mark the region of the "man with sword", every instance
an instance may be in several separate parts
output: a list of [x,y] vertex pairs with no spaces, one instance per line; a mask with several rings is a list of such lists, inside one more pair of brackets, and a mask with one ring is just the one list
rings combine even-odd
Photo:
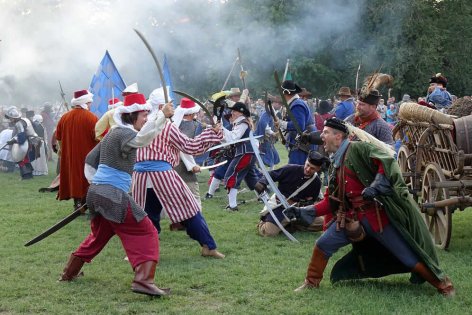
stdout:
[[[217,250],[217,246],[211,234],[205,219],[201,212],[201,206],[184,181],[173,168],[177,166],[180,161],[180,152],[195,155],[201,154],[213,145],[221,142],[223,135],[219,124],[205,130],[198,136],[192,139],[183,134],[175,124],[167,121],[163,130],[148,147],[138,149],[137,156],[137,162],[134,168],[132,194],[139,205],[145,208],[145,212],[158,219],[162,208],[154,202],[158,200],[167,213],[172,223],[180,223],[184,226],[189,237],[197,241],[201,247],[201,255],[205,257],[224,258],[225,256]],[[152,101],[158,106],[165,103],[165,97],[156,97],[165,93],[155,93],[157,89],[153,93]]]
[[134,94],[125,97],[123,106],[117,108],[114,118],[117,126],[111,130],[99,144],[86,157],[85,176],[91,183],[87,195],[86,201],[92,215],[91,232],[80,245],[71,255],[59,280],[64,281],[71,281],[80,275],[80,271],[85,262],[90,263],[100,252],[115,234],[119,236],[135,275],[132,285],[132,292],[155,296],[169,295],[170,290],[158,288],[154,283],[154,276],[157,263],[159,259],[159,240],[157,232],[144,211],[128,194],[131,184],[131,176],[137,149],[147,145],[162,131],[165,123],[165,117],[170,117],[173,113],[172,104],[167,105],[160,113],[156,111],[148,115],[151,106],[147,104],[145,97],[141,94]]
[[[329,159],[317,152],[311,151],[304,165],[287,165],[275,170],[268,172],[274,182],[278,182],[278,188],[289,204],[301,206],[305,205],[312,204],[319,199],[321,186],[321,180],[317,173],[320,171],[323,164],[327,163]],[[261,219],[257,226],[259,235],[268,237],[278,235],[281,230],[275,222],[273,217],[269,213],[266,206],[261,213]],[[291,222],[285,218],[282,212],[285,209],[274,194],[269,201],[274,213],[283,226],[288,226]],[[312,231],[321,231],[323,224],[323,217],[318,217],[313,222],[308,229],[304,227],[298,226],[294,221],[294,228]],[[260,195],[267,189],[268,181],[263,175],[255,186],[255,191]]]
[[276,127],[288,131],[287,142],[287,146],[289,149],[289,164],[293,164],[304,165],[310,150],[314,150],[316,146],[301,142],[301,137],[304,131],[309,132],[316,131],[314,120],[306,103],[298,95],[302,90],[296,83],[290,80],[286,80],[281,84],[280,89],[285,101],[286,109],[289,116],[287,121],[280,120],[274,123]]
[[[229,203],[226,208],[230,211],[238,211],[237,202],[237,195],[240,184],[244,179],[250,190],[253,190],[258,178],[258,174],[255,168],[255,160],[253,148],[248,141],[244,141],[234,144],[233,148],[234,154],[230,162],[222,167],[216,169],[209,187],[206,197],[211,198],[223,180],[228,192],[228,199]],[[229,130],[223,127],[224,139],[227,143],[241,139],[248,138],[250,132],[253,128],[253,124],[250,118],[250,112],[244,103],[237,102],[227,108],[231,111],[231,116],[230,120],[233,128]]]

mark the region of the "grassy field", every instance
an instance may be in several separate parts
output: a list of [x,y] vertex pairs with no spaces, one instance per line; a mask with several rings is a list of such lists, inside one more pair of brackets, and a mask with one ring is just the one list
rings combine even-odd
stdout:
[[[253,192],[241,194],[240,198],[251,202],[241,205],[239,212],[229,213],[222,210],[227,203],[225,192],[219,192],[214,200],[204,201],[204,213],[211,231],[226,259],[217,260],[200,257],[198,244],[188,238],[184,232],[169,232],[166,220],[160,238],[161,261],[156,274],[157,285],[173,288],[171,296],[158,299],[132,293],[129,288],[134,275],[128,262],[123,260],[125,254],[118,239],[114,238],[93,262],[84,266],[85,276],[71,283],[56,282],[69,255],[89,232],[89,222],[84,215],[55,234],[26,249],[24,243],[69,213],[72,208],[72,201],[57,202],[53,193],[38,193],[38,188],[47,186],[54,176],[41,177],[28,181],[19,181],[19,174],[0,174],[0,232],[1,263],[0,268],[0,314],[342,314],[470,314],[472,305],[472,284],[470,280],[470,264],[472,260],[472,232],[469,227],[472,219],[471,209],[453,214],[453,233],[450,251],[439,251],[440,263],[452,279],[457,289],[457,296],[452,299],[444,299],[429,284],[413,285],[408,282],[409,274],[391,276],[376,280],[351,281],[333,285],[327,280],[322,281],[320,289],[299,294],[292,292],[303,280],[314,242],[320,233],[296,233],[299,244],[292,243],[283,236],[268,239],[259,237],[255,230],[261,205],[255,201]],[[331,259],[325,274],[327,278],[334,262],[346,252],[346,248]],[[207,190],[206,173],[200,176],[202,196]]]

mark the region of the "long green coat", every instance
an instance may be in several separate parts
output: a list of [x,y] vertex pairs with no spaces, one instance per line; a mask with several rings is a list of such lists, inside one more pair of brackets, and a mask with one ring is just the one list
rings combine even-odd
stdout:
[[[397,230],[417,255],[420,260],[426,264],[439,279],[443,279],[444,275],[439,266],[435,248],[432,239],[416,204],[408,190],[403,178],[397,161],[373,145],[365,142],[351,142],[346,154],[344,165],[356,174],[360,181],[367,187],[371,184],[376,174],[376,167],[372,162],[372,158],[380,160],[383,165],[386,175],[394,189],[394,194],[390,196],[378,196],[377,198],[384,204],[386,212],[391,223]],[[332,269],[331,278],[332,282],[349,279],[356,279],[372,277],[380,277],[395,273],[411,272],[387,250],[375,240],[369,237],[365,241],[354,243],[351,251],[338,261]],[[413,274],[410,281],[417,283],[425,282],[419,275]]]

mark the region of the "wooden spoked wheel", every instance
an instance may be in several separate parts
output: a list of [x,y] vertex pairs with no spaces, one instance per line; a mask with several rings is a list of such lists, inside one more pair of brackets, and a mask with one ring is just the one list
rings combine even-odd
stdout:
[[399,150],[397,156],[397,160],[401,171],[403,175],[404,180],[410,191],[414,191],[413,190],[414,185],[413,176],[409,175],[404,175],[406,174],[410,174],[415,171],[413,163],[412,157],[410,157],[410,152],[408,148],[404,145],[402,145]]
[[[442,249],[446,249],[448,248],[451,236],[452,224],[452,213],[450,207],[445,207],[443,208],[434,208],[422,210],[422,214],[428,229],[436,246]],[[429,163],[426,167],[424,172],[422,184],[422,203],[431,203],[449,198],[449,191],[445,188],[435,188],[433,184],[446,181],[446,179],[439,165],[435,163]]]

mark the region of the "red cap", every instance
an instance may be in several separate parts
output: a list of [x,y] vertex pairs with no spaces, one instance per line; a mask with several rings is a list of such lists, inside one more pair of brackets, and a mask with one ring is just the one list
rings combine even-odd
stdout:
[[109,105],[113,105],[118,103],[121,101],[117,98],[112,98],[114,99],[109,99],[108,102]]
[[75,91],[74,94],[74,98],[76,99],[82,96],[89,94],[90,93],[86,90],[78,90],[80,91]]
[[146,99],[144,95],[139,93],[134,93],[136,94],[130,94],[125,96],[124,99],[124,106],[129,106],[135,104],[139,104],[143,105],[146,104]]
[[184,98],[181,99],[180,106],[181,108],[186,109],[192,108],[196,105],[193,101],[189,99],[184,97]]

